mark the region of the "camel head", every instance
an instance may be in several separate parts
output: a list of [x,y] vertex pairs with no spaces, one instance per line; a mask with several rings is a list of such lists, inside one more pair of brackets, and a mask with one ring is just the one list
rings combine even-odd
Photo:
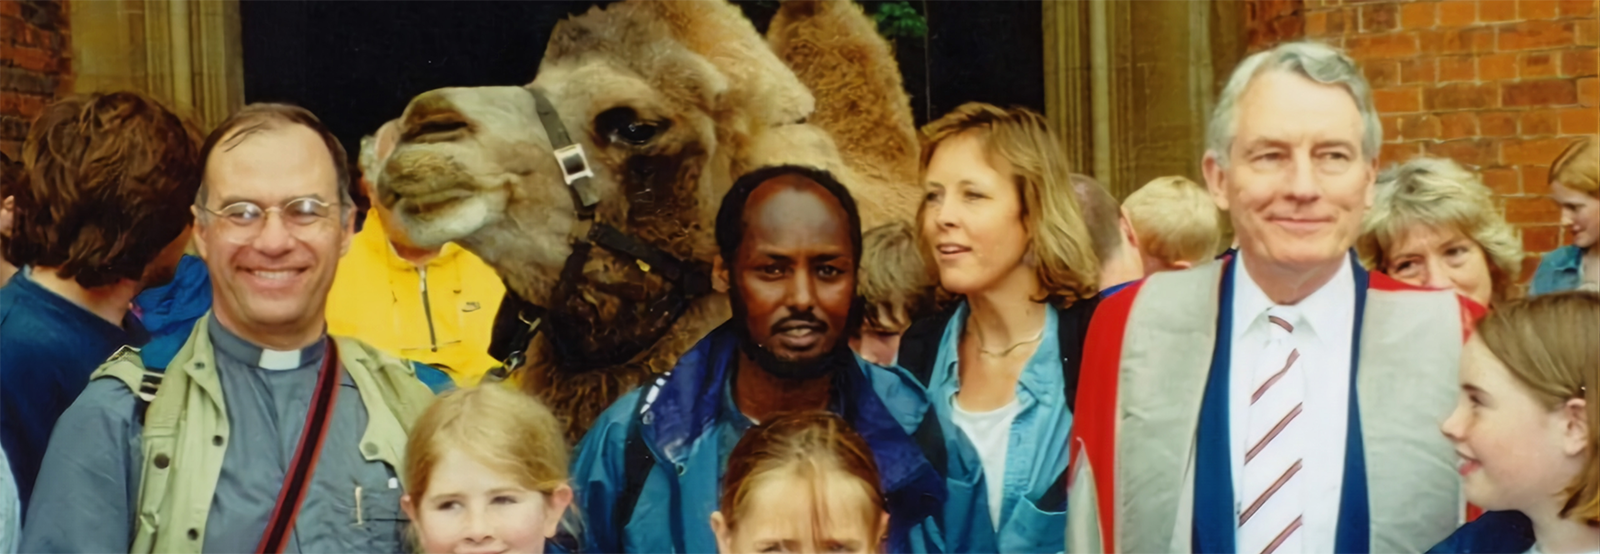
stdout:
[[773,150],[766,130],[803,120],[813,107],[811,94],[771,51],[737,8],[723,2],[628,2],[592,11],[557,24],[535,80],[527,86],[434,89],[415,98],[404,112],[402,138],[380,172],[378,195],[421,246],[458,242],[496,268],[511,290],[532,304],[566,310],[574,323],[592,327],[578,334],[595,351],[618,346],[603,335],[638,335],[637,327],[659,328],[672,322],[662,316],[662,293],[674,285],[637,259],[601,248],[592,249],[582,267],[583,285],[565,295],[556,294],[558,280],[573,248],[571,238],[580,224],[579,203],[554,153],[551,130],[537,112],[535,95],[543,95],[559,118],[559,128],[584,151],[589,169],[588,192],[597,197],[593,220],[685,262],[708,264],[714,256],[713,219],[720,198],[736,174],[762,162],[752,150]]

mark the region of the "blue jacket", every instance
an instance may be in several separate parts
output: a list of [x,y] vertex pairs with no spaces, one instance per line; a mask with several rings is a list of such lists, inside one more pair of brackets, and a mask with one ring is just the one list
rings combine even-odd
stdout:
[[[709,333],[679,360],[673,371],[650,386],[626,394],[600,416],[578,447],[572,467],[572,481],[581,511],[585,552],[716,553],[717,546],[709,524],[710,514],[717,510],[725,459],[749,422],[735,407],[728,382],[738,358],[738,338],[728,323]],[[943,542],[934,519],[946,498],[944,483],[912,436],[930,409],[924,389],[905,371],[877,366],[854,357],[859,370],[835,373],[830,410],[840,415],[864,438],[876,457],[890,515],[889,552],[938,551]],[[628,521],[616,521],[617,505],[626,485],[626,441],[634,424],[654,459]],[[651,400],[640,407],[641,393]]]
[[1535,544],[1531,521],[1522,513],[1515,511],[1485,512],[1475,520],[1464,525],[1439,544],[1428,550],[1428,554],[1518,553],[1528,552]]
[[1530,289],[1530,296],[1534,296],[1575,289],[1579,287],[1583,250],[1574,245],[1567,245],[1544,255],[1533,277]]
[[149,368],[165,368],[189,337],[196,321],[212,307],[212,289],[207,267],[201,258],[186,255],[181,258],[173,280],[168,284],[143,291],[133,299],[142,324],[150,335],[150,341],[140,350],[141,358]]

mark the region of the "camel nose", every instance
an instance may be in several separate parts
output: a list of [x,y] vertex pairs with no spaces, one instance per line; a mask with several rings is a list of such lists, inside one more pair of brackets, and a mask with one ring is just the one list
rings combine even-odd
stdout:
[[453,91],[449,89],[442,89],[427,92],[414,98],[405,113],[402,137],[403,142],[415,144],[422,143],[446,142],[462,138],[471,130],[470,121],[455,104]]

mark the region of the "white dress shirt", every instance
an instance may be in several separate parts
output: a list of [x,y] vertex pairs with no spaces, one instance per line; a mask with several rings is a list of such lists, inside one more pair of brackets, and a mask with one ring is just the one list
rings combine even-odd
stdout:
[[[1305,378],[1305,405],[1303,414],[1311,441],[1298,479],[1302,479],[1305,502],[1303,541],[1307,552],[1330,552],[1334,550],[1343,478],[1348,423],[1351,375],[1351,355],[1356,296],[1353,271],[1346,261],[1334,278],[1297,304],[1302,320],[1289,322],[1295,327],[1293,338]],[[1229,410],[1236,525],[1248,499],[1242,498],[1245,443],[1251,392],[1251,375],[1270,336],[1266,312],[1274,304],[1245,270],[1245,254],[1241,251],[1232,275],[1233,283]]]

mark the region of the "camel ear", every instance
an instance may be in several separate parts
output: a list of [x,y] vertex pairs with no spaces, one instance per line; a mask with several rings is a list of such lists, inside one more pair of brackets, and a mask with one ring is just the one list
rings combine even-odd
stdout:
[[809,116],[814,108],[814,99],[810,91],[774,53],[739,9],[728,2],[651,1],[636,3],[641,7],[654,11],[684,46],[703,57],[718,69],[729,81],[728,100],[734,105],[745,107],[760,122],[770,125],[799,121]]

